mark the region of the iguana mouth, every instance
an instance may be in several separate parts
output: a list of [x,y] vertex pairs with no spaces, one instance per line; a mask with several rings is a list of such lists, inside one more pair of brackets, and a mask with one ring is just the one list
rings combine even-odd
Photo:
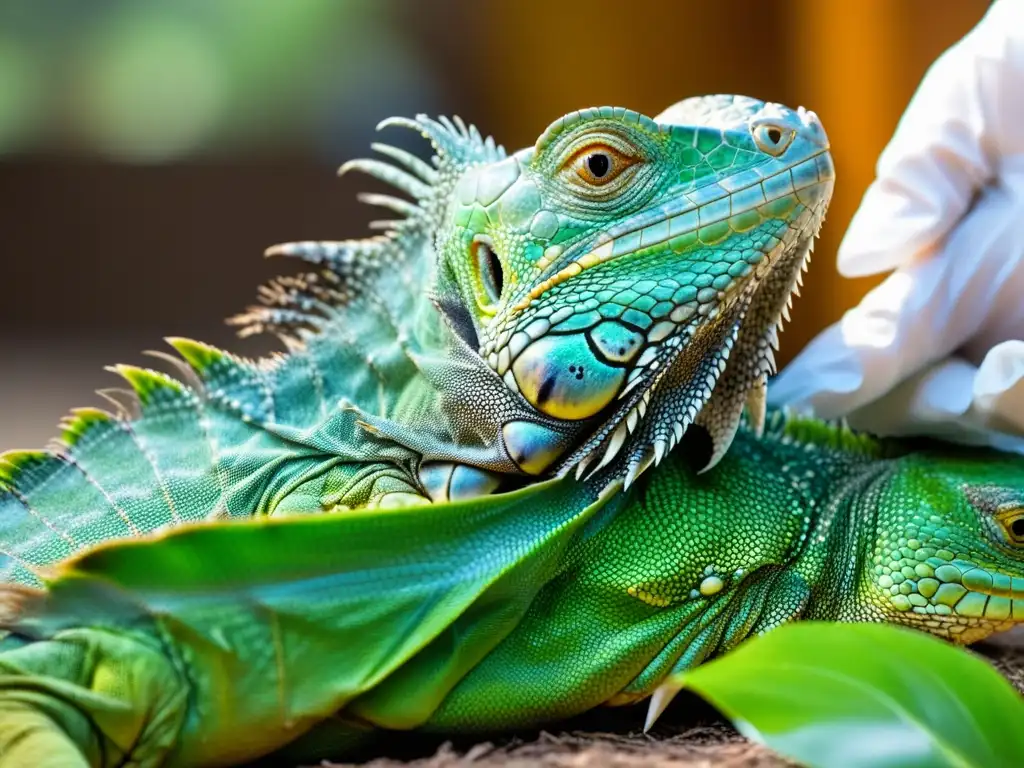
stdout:
[[887,561],[881,574],[876,577],[876,585],[885,595],[894,609],[902,614],[902,621],[926,620],[936,615],[957,616],[957,623],[951,624],[951,632],[957,634],[976,624],[984,622],[997,623],[1024,618],[1024,579],[1009,576],[994,568],[979,565],[972,561],[953,557],[952,552],[943,552],[943,558],[936,555],[913,561],[913,566],[902,564],[910,558]]

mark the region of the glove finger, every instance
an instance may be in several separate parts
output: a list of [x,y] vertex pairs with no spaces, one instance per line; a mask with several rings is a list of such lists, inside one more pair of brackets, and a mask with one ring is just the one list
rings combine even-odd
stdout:
[[972,407],[987,428],[1024,437],[1024,340],[1016,339],[998,344],[989,351],[979,368],[973,383]]
[[971,407],[972,388],[977,372],[977,367],[960,358],[948,358],[917,372],[867,406],[855,410],[846,416],[851,426],[880,435],[926,435],[950,438],[956,436],[964,439],[964,429],[961,423]]
[[975,28],[937,60],[925,76],[877,165],[877,178],[868,189],[840,247],[836,263],[842,275],[854,277],[890,270],[921,256],[929,255],[967,210],[977,189],[999,176],[1001,158],[1024,151],[1024,132],[1019,128],[1024,120],[1024,3],[1008,0],[997,0]]
[[985,446],[1024,454],[1024,342],[1015,340],[1003,344],[994,349],[979,368],[960,358],[948,358],[916,374],[868,406],[849,414],[848,421],[855,428],[883,435],[924,435],[969,445]]
[[812,340],[776,378],[769,390],[769,403],[811,411],[821,418],[837,418],[877,399],[932,360],[939,359],[947,353],[947,336],[937,332],[945,305],[937,307],[933,297],[939,295],[944,271],[938,262],[928,262],[899,270],[866,295],[860,304],[846,313],[841,320]]

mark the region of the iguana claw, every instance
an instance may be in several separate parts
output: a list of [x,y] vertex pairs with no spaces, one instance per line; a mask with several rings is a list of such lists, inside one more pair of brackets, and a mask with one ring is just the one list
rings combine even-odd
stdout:
[[645,734],[653,727],[658,719],[664,711],[681,689],[681,686],[671,681],[665,681],[657,687],[651,696],[643,730]]

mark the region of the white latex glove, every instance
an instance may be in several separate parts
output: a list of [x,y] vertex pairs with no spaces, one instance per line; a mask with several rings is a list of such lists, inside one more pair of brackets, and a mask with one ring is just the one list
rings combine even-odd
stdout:
[[978,26],[937,60],[925,77],[877,164],[877,178],[867,191],[840,248],[837,268],[846,277],[896,270],[838,323],[815,338],[769,387],[769,400],[826,418],[846,416],[853,426],[882,434],[923,434],[1024,452],[1024,0],[996,0]]

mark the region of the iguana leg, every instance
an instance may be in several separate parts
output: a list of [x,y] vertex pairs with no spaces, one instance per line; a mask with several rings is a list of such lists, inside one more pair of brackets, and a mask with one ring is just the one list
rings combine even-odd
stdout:
[[175,747],[186,714],[187,686],[179,671],[153,641],[129,634],[99,629],[74,629],[56,633],[51,639],[25,642],[11,635],[0,642],[0,768],[28,766],[104,768],[129,764],[142,767],[162,765]]
[[[664,652],[610,703],[617,704],[630,703],[650,694],[645,731],[651,727],[682,687],[678,680],[680,674],[701,664],[713,656],[724,654],[749,637],[765,632],[801,617],[808,603],[810,591],[806,582],[798,573],[772,566],[752,574],[749,581],[739,587],[737,593],[724,596],[704,612],[677,640],[681,639],[681,653],[677,653],[673,663],[672,656]],[[676,643],[669,643],[666,652]]]
[[460,465],[433,463],[421,470],[418,477],[396,464],[382,462],[361,464],[327,462],[322,465],[308,469],[275,494],[268,512],[273,515],[308,514],[369,507],[392,507],[428,504],[434,501],[468,498],[492,492],[498,484],[495,474]]
[[424,504],[431,502],[420,488],[415,478],[405,468],[387,462],[361,463],[326,461],[320,464],[306,467],[302,472],[283,479],[265,506],[265,513],[273,516],[311,514],[368,507],[387,506],[396,494],[401,494],[401,505]]

